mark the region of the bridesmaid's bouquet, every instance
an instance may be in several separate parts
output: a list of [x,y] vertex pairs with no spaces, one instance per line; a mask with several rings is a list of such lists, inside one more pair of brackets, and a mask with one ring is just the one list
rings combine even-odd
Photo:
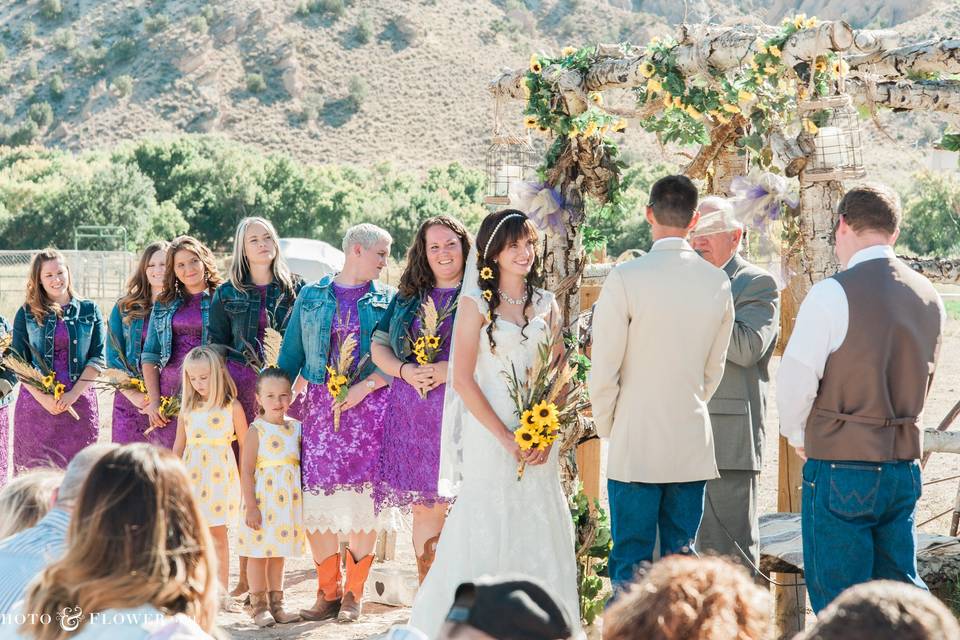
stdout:
[[263,341],[259,349],[242,338],[243,348],[238,352],[244,357],[245,363],[257,373],[264,369],[277,367],[282,339],[281,333],[269,326],[265,329]]
[[[3,357],[3,366],[14,373],[20,382],[36,389],[42,393],[53,396],[55,400],[59,400],[66,390],[65,384],[57,381],[55,372],[46,365],[43,360],[31,347],[31,351],[34,351],[34,360],[41,363],[43,371],[38,371],[32,364],[15,353],[11,353]],[[72,406],[66,410],[75,420],[79,420],[79,416]]]
[[[168,420],[172,419],[178,415],[181,407],[181,403],[179,395],[174,396],[160,396],[159,411],[160,416]],[[155,425],[148,428],[144,431],[144,436],[148,435],[160,427]]]
[[346,399],[350,386],[354,383],[359,372],[363,367],[368,356],[364,356],[354,369],[354,352],[358,343],[355,335],[349,334],[341,343],[333,366],[327,365],[326,369],[328,374],[327,389],[333,401],[333,409],[334,431],[339,431],[340,422],[342,411],[342,404]]
[[[522,451],[547,448],[558,438],[562,424],[575,415],[582,384],[575,378],[576,368],[572,362],[577,355],[576,347],[565,342],[559,331],[539,345],[536,360],[527,370],[525,378],[521,380],[513,364],[509,372],[504,372],[511,397],[515,405],[515,414],[520,420],[520,425],[514,432],[514,438]],[[527,463],[521,461],[517,468],[517,480],[521,480]]]
[[[420,321],[420,334],[415,338],[408,336],[417,363],[421,366],[435,362],[442,346],[442,338],[439,334],[440,325],[455,312],[457,301],[455,297],[445,304],[438,310],[432,298],[428,297],[422,305],[418,314]],[[418,389],[421,398],[426,400],[427,392],[422,389]]]
[[94,381],[97,387],[120,391],[131,390],[146,394],[147,390],[142,373],[138,364],[131,364],[126,358],[113,333],[108,330],[108,337],[115,352],[123,368],[108,368],[101,372],[101,377]]

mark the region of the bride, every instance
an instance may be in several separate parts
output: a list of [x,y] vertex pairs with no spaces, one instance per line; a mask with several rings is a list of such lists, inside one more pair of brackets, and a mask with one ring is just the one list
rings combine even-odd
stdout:
[[[440,476],[440,493],[457,497],[441,534],[434,562],[414,602],[410,625],[435,638],[452,604],[457,585],[488,575],[519,574],[535,577],[558,598],[579,638],[580,630],[573,527],[567,502],[559,482],[558,447],[521,452],[512,435],[520,424],[503,375],[513,365],[521,377],[537,356],[538,346],[556,330],[560,314],[552,293],[533,286],[539,276],[536,250],[537,230],[521,211],[507,210],[488,215],[482,223],[466,271],[456,317],[450,365],[453,384],[447,387],[444,410]],[[527,464],[522,479],[517,481],[517,465],[522,459]]]

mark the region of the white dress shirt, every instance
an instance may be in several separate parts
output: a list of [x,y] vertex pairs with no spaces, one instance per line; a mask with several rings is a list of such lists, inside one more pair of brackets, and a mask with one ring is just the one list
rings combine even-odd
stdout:
[[[813,286],[801,304],[792,333],[782,358],[777,375],[777,400],[781,432],[793,447],[803,447],[805,426],[819,389],[827,358],[840,347],[846,337],[849,315],[848,302],[842,286],[834,278],[826,278]],[[872,259],[896,258],[893,248],[888,245],[875,245],[858,251],[850,258],[847,268]],[[941,320],[941,331],[946,323],[946,313],[942,300],[938,298]]]

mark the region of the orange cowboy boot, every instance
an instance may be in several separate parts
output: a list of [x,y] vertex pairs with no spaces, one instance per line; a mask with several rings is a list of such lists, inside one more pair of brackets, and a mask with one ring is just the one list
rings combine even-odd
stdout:
[[318,587],[316,600],[312,608],[300,610],[300,615],[304,620],[317,621],[336,617],[341,607],[341,597],[342,599],[340,557],[338,553],[328,557],[316,565],[318,577]]
[[423,554],[416,558],[419,577],[419,583],[422,584],[427,574],[435,559],[437,545],[439,540],[439,534],[427,540],[424,544]]
[[338,622],[354,622],[359,619],[362,612],[362,601],[364,586],[368,576],[375,556],[371,553],[357,561],[348,549],[346,556],[346,576],[344,592],[338,618]]

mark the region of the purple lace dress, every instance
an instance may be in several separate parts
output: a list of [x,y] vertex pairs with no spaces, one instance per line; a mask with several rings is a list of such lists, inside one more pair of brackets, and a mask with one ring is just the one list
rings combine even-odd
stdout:
[[[397,376],[392,382],[377,480],[374,489],[374,499],[378,509],[388,506],[408,508],[412,504],[428,506],[447,501],[437,494],[440,451],[440,440],[445,384],[429,391],[426,399],[422,399],[418,390]],[[449,316],[440,325],[441,350],[435,361],[448,360],[454,316]],[[429,294],[438,309],[448,306],[458,290],[437,288]],[[410,336],[419,336],[421,322],[418,314],[410,327]],[[406,362],[416,363],[415,356],[411,355]]]
[[[140,442],[149,442],[155,444],[164,444],[161,435],[161,430],[156,430],[148,436],[144,436],[145,430],[149,428],[149,418],[130,402],[123,393],[115,392],[113,404],[112,431],[112,442],[120,444],[124,444]],[[144,322],[140,338],[141,342],[141,348],[147,334],[148,322]]]
[[[79,421],[66,412],[54,416],[47,412],[33,397],[25,386],[21,385],[14,412],[14,450],[13,461],[15,470],[51,465],[64,468],[79,451],[97,440],[99,417],[95,390],[91,385],[72,406],[79,416]],[[54,370],[57,381],[63,383],[69,391],[72,387],[69,374],[69,350],[70,340],[68,330],[63,320],[57,320],[54,338]]]
[[[367,396],[359,406],[341,413],[339,431],[334,431],[332,399],[325,385],[310,383],[306,393],[302,429],[301,462],[305,523],[308,531],[324,530],[336,532],[369,531],[392,527],[392,515],[375,516],[372,495],[372,486],[376,477],[382,443],[384,419],[389,397],[387,388],[378,389]],[[338,302],[331,338],[329,362],[333,362],[341,344],[351,333],[359,340],[358,300],[369,291],[369,283],[352,287],[343,286],[333,283],[333,289]],[[354,366],[360,362],[359,345],[354,354]]]
[[9,404],[0,408],[0,489],[6,484],[8,476],[8,452],[9,430]]
[[[182,364],[189,351],[202,344],[202,316],[201,303],[203,292],[192,296],[178,308],[172,319],[172,335],[171,356],[166,366],[160,372],[160,388],[162,396],[180,396]],[[177,419],[173,418],[165,425],[153,431],[150,436],[157,436],[156,444],[172,449],[176,437]]]
[[[244,410],[248,423],[252,423],[257,417],[256,383],[257,373],[252,367],[245,363],[227,360],[227,368],[237,387],[238,398]],[[260,309],[258,321],[257,346],[262,358],[262,347],[267,323],[266,298],[267,286],[257,286],[260,297]]]

